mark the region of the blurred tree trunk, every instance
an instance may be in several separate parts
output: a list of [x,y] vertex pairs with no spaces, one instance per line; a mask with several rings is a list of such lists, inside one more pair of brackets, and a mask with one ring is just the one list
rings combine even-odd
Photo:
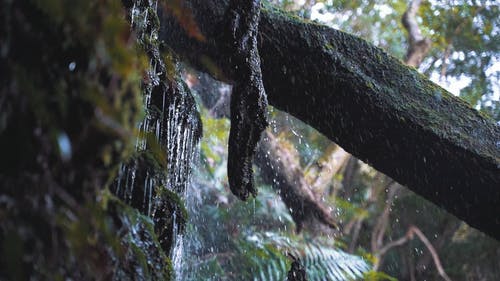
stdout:
[[298,233],[305,225],[312,230],[318,221],[323,224],[332,228],[337,228],[335,222],[328,209],[321,204],[314,194],[304,176],[297,151],[293,147],[293,145],[285,141],[281,141],[269,131],[266,131],[263,140],[259,146],[256,157],[256,163],[259,167],[261,171],[261,175],[264,181],[272,185],[278,193],[289,210],[293,219],[296,224]]

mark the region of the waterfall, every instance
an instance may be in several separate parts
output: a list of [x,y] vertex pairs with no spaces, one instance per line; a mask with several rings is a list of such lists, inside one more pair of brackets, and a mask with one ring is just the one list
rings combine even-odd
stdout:
[[197,155],[197,145],[201,132],[201,121],[193,98],[186,84],[178,77],[179,69],[178,63],[170,61],[174,68],[174,74],[170,75],[162,55],[158,35],[160,27],[157,12],[158,4],[157,0],[133,0],[129,7],[129,18],[132,28],[135,33],[139,44],[147,54],[149,59],[149,65],[143,84],[143,97],[145,112],[145,117],[138,125],[139,131],[135,148],[136,152],[130,161],[122,164],[119,173],[112,190],[115,194],[127,203],[151,218],[155,224],[155,230],[164,251],[168,251],[177,277],[182,276],[182,251],[183,243],[182,230],[184,221],[181,203],[173,199],[174,194],[179,198],[185,198],[187,187],[190,182],[191,168]]

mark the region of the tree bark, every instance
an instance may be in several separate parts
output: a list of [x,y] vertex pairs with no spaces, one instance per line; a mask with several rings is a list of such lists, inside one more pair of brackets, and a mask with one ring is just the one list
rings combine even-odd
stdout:
[[[305,22],[269,6],[264,6],[261,14],[258,42],[264,84],[270,104],[301,119],[340,145],[347,151],[465,221],[472,226],[500,240],[500,133],[500,126],[430,81],[413,69],[359,38],[312,22]],[[232,81],[234,73],[220,49],[224,42],[218,42],[222,18],[227,7],[227,0],[186,0],[187,9],[191,9],[194,18],[205,40],[198,40],[176,22],[175,17],[164,15],[161,36],[170,47],[194,66],[226,81]]]
[[412,0],[402,17],[402,23],[408,33],[408,42],[409,44],[406,56],[405,63],[410,66],[418,68],[422,61],[430,50],[432,41],[428,38],[423,36],[417,23],[416,16],[422,0]]

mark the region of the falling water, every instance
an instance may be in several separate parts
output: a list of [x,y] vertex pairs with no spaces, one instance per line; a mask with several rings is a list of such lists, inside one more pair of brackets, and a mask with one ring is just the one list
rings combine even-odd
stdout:
[[[115,194],[127,203],[153,219],[160,242],[166,251],[170,251],[170,256],[178,279],[182,274],[182,252],[183,240],[179,226],[179,209],[166,207],[168,203],[163,195],[162,189],[176,193],[181,198],[185,198],[190,177],[192,164],[197,154],[197,143],[199,139],[201,130],[201,123],[193,98],[184,82],[178,77],[172,77],[167,74],[167,69],[160,52],[158,34],[160,28],[157,13],[157,0],[134,0],[132,5],[129,9],[132,28],[136,34],[138,42],[146,52],[150,60],[148,69],[143,84],[143,97],[146,114],[139,126],[139,133],[137,138],[135,155],[129,162],[122,164],[113,190]],[[165,222],[168,214],[170,221]],[[157,227],[164,227],[158,231]],[[179,66],[175,65],[176,71]]]

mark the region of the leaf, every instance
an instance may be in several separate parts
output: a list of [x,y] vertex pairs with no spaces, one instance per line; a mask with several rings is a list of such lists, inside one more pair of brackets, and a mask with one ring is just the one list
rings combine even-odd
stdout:
[[283,269],[286,260],[285,255],[276,255],[274,252],[279,249],[283,252],[287,252],[298,258],[306,270],[307,276],[311,281],[318,280],[349,280],[363,277],[365,273],[370,271],[370,265],[361,257],[349,254],[333,246],[319,243],[314,241],[307,241],[297,238],[284,237],[277,233],[267,232],[265,235],[255,234],[247,238],[247,240],[263,251],[264,256],[254,259],[259,269],[260,280],[283,280],[287,273],[287,269]]
[[365,273],[363,277],[365,281],[397,281],[397,279],[388,275],[389,274],[387,274],[383,272],[369,271]]

